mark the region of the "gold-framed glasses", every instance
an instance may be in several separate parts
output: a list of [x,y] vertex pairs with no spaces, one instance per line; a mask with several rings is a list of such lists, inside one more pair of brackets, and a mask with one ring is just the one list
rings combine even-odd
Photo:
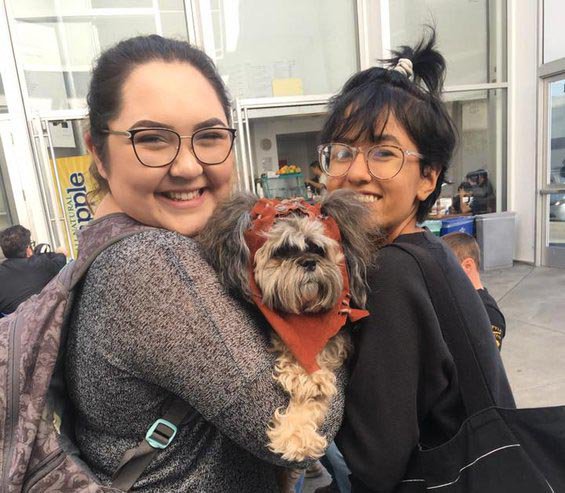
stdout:
[[330,143],[318,146],[319,160],[322,169],[328,176],[335,177],[340,177],[346,175],[357,156],[360,152],[364,155],[366,164],[369,172],[374,178],[381,180],[388,180],[393,178],[399,173],[403,166],[407,156],[414,156],[420,159],[424,159],[423,155],[415,151],[405,150],[398,146],[394,145],[376,145],[364,150],[360,148],[341,143]]

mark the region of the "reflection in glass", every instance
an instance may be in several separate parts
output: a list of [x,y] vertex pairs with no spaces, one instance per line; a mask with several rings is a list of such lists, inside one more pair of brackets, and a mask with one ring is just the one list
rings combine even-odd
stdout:
[[561,80],[550,83],[550,108],[551,116],[550,123],[551,149],[550,151],[549,182],[553,184],[565,184],[565,80]]
[[7,177],[5,158],[1,134],[0,137],[0,231],[12,225],[13,225],[13,218],[10,209],[8,197],[9,184],[6,182],[4,177]]
[[565,194],[549,194],[549,246],[565,247]]
[[1,76],[0,74],[0,113],[8,113],[8,109],[7,104],[5,92]]
[[396,47],[403,45],[413,46],[422,36],[424,24],[435,25],[438,38],[438,47],[447,60],[447,71],[446,85],[495,82],[506,81],[506,0],[477,0],[462,2],[439,0],[395,0],[389,2],[391,46]]
[[547,63],[565,57],[565,31],[563,28],[563,0],[543,0],[543,63]]
[[506,90],[490,90],[460,93],[448,93],[444,95],[448,109],[458,131],[460,141],[452,160],[448,176],[453,183],[445,185],[442,192],[442,198],[452,198],[452,213],[469,212],[479,214],[505,210],[506,198],[506,189],[503,185],[499,191],[497,184],[506,184]]
[[15,42],[17,50],[21,57],[19,61],[23,68],[27,90],[33,111],[44,111],[56,109],[84,108],[93,60],[105,49],[126,38],[137,35],[157,33],[181,39],[188,39],[183,0],[171,0],[158,3],[161,7],[155,8],[156,2],[149,0],[121,0],[117,1],[95,0],[77,2],[69,0],[41,0],[11,0],[15,20]]
[[326,94],[336,92],[358,68],[356,32],[355,2],[351,0],[246,0],[197,0],[202,23],[204,48],[215,61],[233,96],[240,98]]
[[[565,80],[559,80],[549,84],[550,110],[550,154],[548,170],[549,175],[548,180],[550,184],[559,185],[565,187]],[[555,193],[549,195],[549,245],[554,246],[565,247],[565,193]]]

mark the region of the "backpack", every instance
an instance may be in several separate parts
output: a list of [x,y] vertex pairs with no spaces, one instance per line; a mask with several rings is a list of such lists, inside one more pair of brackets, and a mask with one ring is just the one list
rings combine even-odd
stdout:
[[189,412],[190,406],[179,399],[171,399],[164,408],[162,418],[153,423],[139,446],[126,452],[114,476],[110,487],[101,485],[85,463],[80,458],[73,441],[72,408],[66,396],[63,371],[63,354],[66,338],[68,320],[77,288],[92,263],[100,253],[113,244],[129,236],[151,229],[121,214],[100,224],[81,250],[78,258],[65,266],[41,292],[20,305],[14,313],[0,320],[0,491],[4,493],[28,492],[41,493],[49,491],[94,493],[128,491],[157,453],[168,446],[176,435],[177,427]]

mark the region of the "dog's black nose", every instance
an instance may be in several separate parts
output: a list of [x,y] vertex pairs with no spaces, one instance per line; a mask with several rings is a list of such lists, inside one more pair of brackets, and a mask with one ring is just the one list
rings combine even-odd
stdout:
[[310,259],[309,260],[305,260],[300,264],[308,271],[314,271],[316,268],[316,264],[317,264],[316,260]]

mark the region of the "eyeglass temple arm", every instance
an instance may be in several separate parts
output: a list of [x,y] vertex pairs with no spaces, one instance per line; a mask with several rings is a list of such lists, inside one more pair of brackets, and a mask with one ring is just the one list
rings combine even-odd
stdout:
[[129,138],[132,136],[130,131],[117,131],[105,129],[101,130],[102,134],[103,133],[115,135],[121,135],[125,136]]
[[415,151],[407,150],[406,151],[402,151],[407,155],[412,155],[419,158],[419,159],[423,159],[424,157],[423,155]]

